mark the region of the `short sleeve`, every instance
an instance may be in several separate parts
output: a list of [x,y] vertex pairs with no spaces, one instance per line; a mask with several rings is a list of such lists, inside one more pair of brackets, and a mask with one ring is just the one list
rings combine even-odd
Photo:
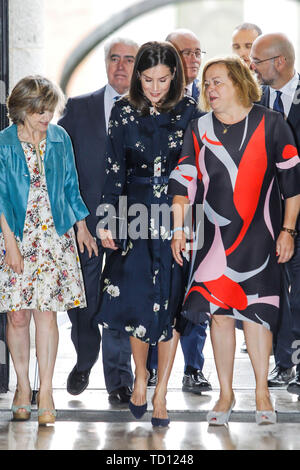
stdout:
[[280,190],[284,199],[298,195],[300,192],[300,161],[294,137],[291,129],[288,123],[283,119],[281,115],[276,115],[276,122],[274,127],[275,147],[276,166]]
[[196,190],[198,174],[196,160],[198,158],[199,150],[199,143],[193,124],[198,121],[195,120],[190,122],[184,135],[184,139],[181,154],[179,159],[177,165],[171,173],[169,178],[168,193],[171,196],[179,195],[188,197],[191,203],[193,204]]

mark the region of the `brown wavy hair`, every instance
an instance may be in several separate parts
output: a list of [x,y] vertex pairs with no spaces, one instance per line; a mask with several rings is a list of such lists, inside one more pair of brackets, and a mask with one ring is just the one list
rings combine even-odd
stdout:
[[244,61],[237,56],[228,56],[224,57],[219,57],[211,59],[205,64],[202,75],[201,89],[200,108],[205,111],[210,111],[211,108],[205,94],[205,74],[209,67],[216,64],[221,64],[225,65],[229,77],[236,89],[237,94],[242,104],[246,107],[251,106],[254,102],[258,102],[262,96],[262,91],[254,73],[249,68]]

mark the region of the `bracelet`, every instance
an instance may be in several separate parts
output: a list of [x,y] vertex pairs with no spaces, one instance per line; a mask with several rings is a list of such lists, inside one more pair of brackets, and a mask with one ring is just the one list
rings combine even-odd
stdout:
[[173,235],[176,231],[184,231],[184,227],[177,227],[171,231],[172,237]]
[[298,232],[297,231],[297,230],[284,227],[282,227],[281,230],[282,231],[288,232],[294,239],[296,237]]

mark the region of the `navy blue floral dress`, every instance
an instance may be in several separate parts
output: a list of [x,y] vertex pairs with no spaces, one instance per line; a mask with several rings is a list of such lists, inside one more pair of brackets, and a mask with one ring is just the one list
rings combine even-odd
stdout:
[[[112,110],[108,133],[107,170],[108,177],[102,198],[102,204],[117,207],[120,195],[127,196],[128,216],[128,225],[132,223],[141,236],[130,236],[130,230],[126,249],[113,251],[108,258],[102,277],[102,297],[100,310],[96,320],[105,327],[124,332],[152,345],[171,339],[174,318],[183,296],[182,269],[173,262],[170,244],[170,218],[166,221],[161,214],[156,212],[160,205],[171,206],[172,200],[167,194],[169,175],[177,163],[183,142],[183,136],[190,120],[200,115],[194,100],[185,96],[169,113],[156,114],[152,112],[144,116],[130,104],[125,97],[116,103]],[[139,224],[136,222],[141,210],[145,216],[145,207],[147,217],[140,217]],[[136,211],[136,216],[129,214]]]

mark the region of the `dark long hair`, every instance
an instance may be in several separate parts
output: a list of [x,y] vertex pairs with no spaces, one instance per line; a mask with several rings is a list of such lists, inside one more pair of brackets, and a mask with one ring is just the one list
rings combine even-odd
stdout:
[[131,104],[145,115],[149,113],[149,108],[151,107],[151,103],[145,96],[142,89],[140,77],[140,74],[146,70],[159,65],[164,65],[169,67],[171,74],[175,74],[171,82],[169,91],[163,101],[157,107],[160,112],[168,112],[180,101],[183,96],[185,83],[184,72],[180,56],[174,46],[168,42],[147,42],[141,46],[137,54],[133,71],[129,93],[129,100]]

